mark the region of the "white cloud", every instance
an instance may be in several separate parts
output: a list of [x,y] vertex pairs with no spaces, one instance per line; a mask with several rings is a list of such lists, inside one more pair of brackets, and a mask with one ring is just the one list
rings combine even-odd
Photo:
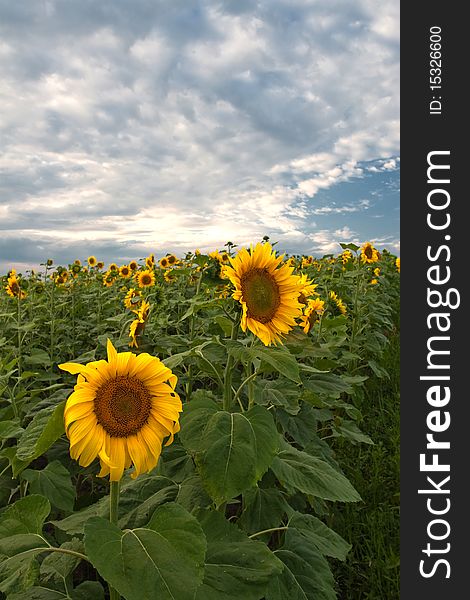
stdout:
[[[398,9],[393,0],[382,3],[380,15],[373,0],[354,3],[337,0],[321,5],[307,1],[263,0],[257,3],[207,0],[201,3],[149,3],[139,0],[132,3],[68,3],[52,0],[27,7],[15,2],[1,9],[0,78],[0,135],[2,139],[0,214],[8,239],[23,239],[24,232],[64,243],[52,247],[58,251],[70,241],[103,244],[113,240],[123,246],[161,249],[219,245],[230,239],[241,242],[272,234],[293,244],[312,227],[311,216],[354,213],[367,207],[356,203],[311,208],[307,200],[319,192],[366,174],[398,169],[399,131],[398,88],[399,84]],[[334,230],[322,230],[323,247],[329,246]]]

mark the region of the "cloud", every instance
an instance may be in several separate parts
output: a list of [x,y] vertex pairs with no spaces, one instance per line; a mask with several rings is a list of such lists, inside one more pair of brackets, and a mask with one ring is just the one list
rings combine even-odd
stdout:
[[[0,83],[2,158],[0,166],[0,226],[7,240],[22,240],[33,248],[36,238],[44,241],[45,247],[66,257],[65,247],[104,247],[126,256],[133,250],[187,249],[205,245],[213,247],[230,239],[245,242],[270,234],[295,242],[312,227],[312,215],[326,215],[328,207],[312,205],[312,197],[341,183],[362,178],[370,173],[396,170],[399,147],[399,59],[397,6],[392,0],[382,3],[379,15],[371,0],[354,3],[336,0],[322,5],[305,0],[262,0],[256,3],[211,0],[180,3],[111,0],[74,2],[47,0],[41,3],[0,3]],[[366,209],[348,202],[330,207],[331,216]]]

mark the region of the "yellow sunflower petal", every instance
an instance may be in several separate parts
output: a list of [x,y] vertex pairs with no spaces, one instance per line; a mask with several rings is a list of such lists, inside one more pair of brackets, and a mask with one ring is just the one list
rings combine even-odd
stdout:
[[86,369],[86,366],[82,365],[78,363],[63,363],[58,365],[58,367],[62,370],[66,371],[74,375],[80,373]]

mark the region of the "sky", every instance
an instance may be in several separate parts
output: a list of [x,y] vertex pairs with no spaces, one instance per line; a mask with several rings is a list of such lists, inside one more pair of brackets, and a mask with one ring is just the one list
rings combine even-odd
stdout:
[[212,250],[230,241],[240,246],[259,241],[266,234],[283,252],[320,256],[341,251],[339,242],[372,242],[399,255],[399,0],[159,0],[26,0],[22,2],[0,1],[0,274],[12,267],[25,271],[50,258],[61,265],[94,254],[100,261],[124,263],[154,252],[158,258],[171,251],[180,255],[193,249]]

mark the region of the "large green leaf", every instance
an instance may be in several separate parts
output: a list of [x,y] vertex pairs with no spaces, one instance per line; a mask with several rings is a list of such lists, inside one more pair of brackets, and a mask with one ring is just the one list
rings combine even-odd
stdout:
[[56,590],[41,586],[33,586],[28,589],[21,592],[10,594],[8,596],[8,600],[66,600],[70,598],[67,594]]
[[19,440],[16,457],[20,460],[29,463],[47,451],[50,447],[64,432],[64,423],[63,414],[66,400],[55,406],[48,406],[36,414],[23,433]]
[[31,493],[40,495],[47,497],[53,506],[66,511],[73,511],[75,499],[75,489],[72,483],[69,471],[57,460],[50,463],[42,470],[37,470],[27,469],[21,473],[21,477],[29,482]]
[[205,490],[201,479],[199,475],[196,474],[186,479],[181,483],[176,500],[181,505],[190,512],[196,509],[209,507],[212,503],[212,501]]
[[7,595],[9,600],[104,600],[104,590],[101,584],[95,581],[85,581],[74,589],[69,594],[42,586],[34,586],[24,591]]
[[50,503],[46,498],[36,495],[31,495],[19,500],[5,510],[0,516],[0,591],[6,593],[26,590],[34,584],[39,574],[39,565],[35,558],[36,554],[44,551],[49,545],[41,535],[43,524],[50,512]]
[[[243,495],[243,511],[239,521],[240,526],[249,534],[257,533],[267,529],[278,527],[281,523],[282,518],[288,508],[287,503],[282,492],[276,488],[266,488],[255,487],[246,491]],[[267,533],[264,537],[258,537],[257,539],[267,542],[271,534]]]
[[49,514],[51,509],[49,501],[41,495],[29,495],[17,501],[6,509],[0,516],[0,540],[12,536],[19,534],[40,534],[45,520]]
[[[175,499],[179,488],[174,482],[165,477],[150,475],[142,475],[134,480],[128,478],[123,481],[120,494],[119,513],[120,520],[119,524],[122,528],[131,527],[139,527],[147,523],[152,513],[156,507]],[[108,518],[109,514],[109,497],[106,496],[97,502],[59,521],[53,521],[53,524],[70,535],[83,534],[84,524],[92,517],[97,516]]]
[[257,346],[247,350],[252,358],[257,358],[266,363],[275,370],[289,379],[297,383],[301,383],[299,372],[299,366],[294,356],[284,347],[267,347]]
[[[47,555],[42,562],[40,567],[41,579],[43,583],[54,582],[63,582],[75,569],[81,561],[80,557],[71,554],[51,552]],[[65,550],[70,550],[84,554],[83,543],[75,537],[70,541],[65,542],[59,547]]]
[[0,563],[0,592],[7,594],[9,599],[11,593],[18,592],[22,594],[36,582],[39,574],[39,564],[32,554],[20,560],[13,562],[8,559]]
[[313,544],[306,544],[304,539],[295,532],[288,531],[284,546],[273,553],[285,564],[281,575],[270,582],[266,595],[266,600],[335,600],[334,579],[327,561]]
[[276,413],[276,418],[282,429],[290,438],[303,447],[304,447],[314,439],[317,435],[317,421],[314,413],[311,407],[303,402],[300,408],[300,412],[296,415],[291,414],[280,408]]
[[234,525],[228,522],[221,513],[213,511],[200,511],[198,515],[207,539],[207,551],[203,585],[198,588],[195,600],[259,600],[264,597],[265,591],[270,580],[281,572],[282,564],[262,542],[251,540]]
[[199,522],[182,507],[175,503],[170,503],[157,509],[147,527],[123,531],[105,519],[98,517],[90,518],[85,527],[85,546],[91,562],[106,581],[128,600],[153,600],[157,597],[161,600],[193,600],[196,589],[202,581],[204,568],[204,559],[206,548],[206,540]]
[[181,429],[179,436],[185,449],[189,452],[194,453],[202,449],[202,433],[211,417],[219,411],[219,407],[211,396],[203,396],[199,395],[191,400],[191,401],[183,406],[183,411],[180,421]]
[[217,505],[234,497],[254,485],[268,469],[276,453],[278,446],[278,435],[273,419],[268,410],[259,405],[244,413],[229,413],[225,411],[218,411],[210,418],[202,432],[195,460],[206,489]]
[[352,546],[347,542],[338,534],[331,529],[318,518],[309,514],[294,513],[289,522],[289,527],[295,528],[299,535],[317,547],[321,554],[335,558],[344,561]]
[[273,381],[269,380],[260,382],[259,386],[257,385],[259,398],[257,399],[257,403],[263,405],[271,405],[282,408],[288,413],[295,416],[300,410],[299,401],[299,389],[291,383],[282,378],[282,379]]
[[18,421],[14,420],[9,420],[0,422],[0,439],[4,439],[17,438],[21,436],[24,431],[24,429],[19,425]]
[[360,496],[346,477],[334,469],[326,462],[294,448],[286,446],[274,459],[271,466],[273,472],[284,487],[289,490],[295,490],[327,500],[334,500],[346,502],[352,502],[361,500]]

